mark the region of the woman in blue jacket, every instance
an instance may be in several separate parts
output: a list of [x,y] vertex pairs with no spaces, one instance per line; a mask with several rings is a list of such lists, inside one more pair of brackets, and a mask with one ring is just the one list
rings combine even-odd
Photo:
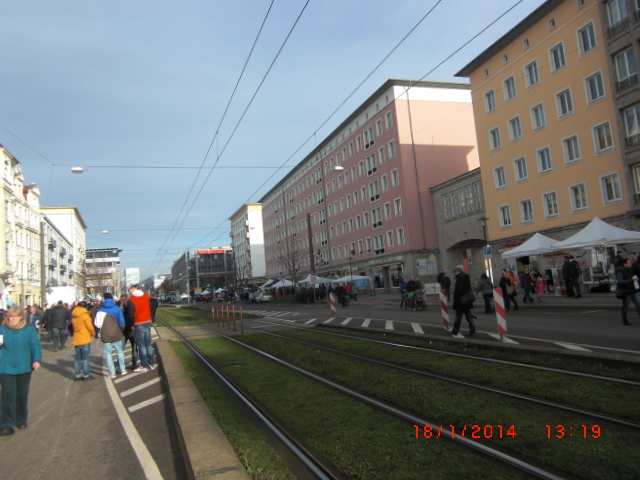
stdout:
[[24,317],[24,310],[17,307],[11,307],[7,313],[5,325],[0,326],[0,378],[2,409],[2,415],[0,421],[0,436],[13,434],[15,425],[19,429],[27,428],[28,410],[28,395],[31,376],[31,372],[39,368],[41,360],[41,346],[35,328],[27,323]]

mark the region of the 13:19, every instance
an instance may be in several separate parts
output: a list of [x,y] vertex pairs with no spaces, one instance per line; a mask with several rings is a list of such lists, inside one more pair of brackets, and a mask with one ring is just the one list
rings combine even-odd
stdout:
[[[566,427],[562,425],[558,425],[554,427],[546,425],[547,429],[547,437],[551,438],[553,428],[558,432],[554,436],[558,438],[563,438],[566,434],[570,437],[574,436],[573,435],[573,426]],[[596,425],[591,426],[589,431],[589,427],[585,425],[581,425],[583,432],[583,438],[587,438],[589,434],[594,438],[600,437],[601,433],[600,427]],[[576,426],[576,430],[578,431],[581,429]],[[576,432],[576,437],[578,434]]]

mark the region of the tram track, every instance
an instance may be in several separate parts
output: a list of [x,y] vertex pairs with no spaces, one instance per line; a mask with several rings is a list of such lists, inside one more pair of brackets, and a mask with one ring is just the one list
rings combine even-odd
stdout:
[[[491,446],[484,442],[479,442],[466,437],[456,436],[453,431],[426,419],[388,403],[349,388],[341,384],[279,358],[266,352],[246,344],[224,333],[205,325],[197,324],[173,314],[169,314],[186,323],[206,329],[213,330],[219,335],[231,342],[257,354],[269,360],[301,374],[348,396],[356,399],[386,413],[415,425],[427,426],[436,431],[441,432],[443,438],[468,448],[483,456],[488,457],[503,464],[527,474],[535,478],[555,479],[564,478],[573,478],[551,468],[540,466],[538,462],[513,453],[496,446]],[[188,347],[194,351],[195,346]],[[180,339],[184,342],[188,343],[186,339]]]

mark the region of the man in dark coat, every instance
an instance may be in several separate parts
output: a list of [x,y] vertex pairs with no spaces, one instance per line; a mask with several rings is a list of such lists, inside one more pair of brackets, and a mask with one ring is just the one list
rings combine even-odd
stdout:
[[466,318],[470,329],[469,334],[470,336],[475,334],[475,326],[471,312],[472,303],[465,303],[461,301],[462,296],[471,291],[471,281],[469,275],[463,272],[460,267],[455,267],[453,271],[456,281],[454,289],[454,295],[453,308],[456,312],[456,314],[453,329],[450,333],[454,336],[458,334],[461,325],[463,313]]
[[150,306],[152,322],[152,326],[156,327],[156,321],[155,319],[156,313],[158,306],[158,301],[155,295],[151,295],[150,298]]
[[123,311],[123,315],[125,320],[125,328],[123,332],[124,339],[123,346],[123,350],[126,348],[127,342],[131,342],[132,358],[132,369],[136,368],[138,361],[138,357],[137,346],[135,342],[133,325],[134,327],[134,322],[135,308],[133,302],[129,301],[128,295],[125,294],[120,297],[121,307]]
[[567,255],[568,256],[564,256],[564,263],[562,269],[562,273],[568,297],[573,297],[574,295],[573,283],[571,279],[571,274],[570,272],[571,266],[570,262],[571,256]]
[[580,269],[578,264],[576,260],[574,259],[573,255],[569,255],[569,269],[568,267],[569,274],[569,278],[574,292],[575,298],[581,298],[581,294],[579,282],[580,273]]
[[71,317],[70,311],[65,308],[60,300],[56,306],[46,311],[43,320],[46,325],[47,330],[49,330],[53,343],[53,350],[54,352],[65,348],[65,333],[68,321]]

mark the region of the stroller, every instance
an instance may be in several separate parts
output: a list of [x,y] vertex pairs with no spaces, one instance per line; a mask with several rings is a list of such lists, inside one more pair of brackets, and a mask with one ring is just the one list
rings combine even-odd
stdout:
[[425,290],[419,289],[414,291],[415,306],[415,310],[425,310],[427,309],[426,300],[426,295],[424,291]]

